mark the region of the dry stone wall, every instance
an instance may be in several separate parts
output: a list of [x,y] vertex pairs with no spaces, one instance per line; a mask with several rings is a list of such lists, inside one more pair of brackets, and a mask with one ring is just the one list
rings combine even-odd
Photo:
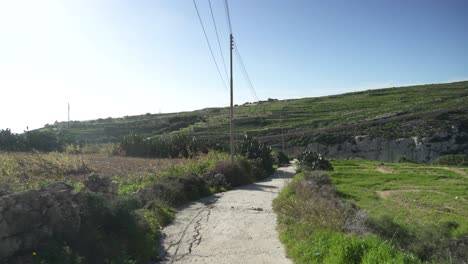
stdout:
[[78,230],[80,224],[79,209],[72,193],[72,187],[63,183],[57,183],[40,190],[29,190],[25,192],[8,194],[0,197],[0,259],[11,256],[19,252],[24,251],[32,250],[41,243],[45,242],[47,238],[58,234],[66,236],[72,234]]
[[[47,242],[49,238],[54,237],[72,238],[75,237],[80,227],[80,199],[82,192],[73,192],[73,187],[64,183],[53,183],[39,190],[30,190],[23,192],[12,193],[4,190],[0,190],[0,263],[9,257],[27,254]],[[110,179],[98,177],[97,175],[90,175],[84,183],[86,190],[102,194],[107,197],[112,197],[117,190],[117,186]]]

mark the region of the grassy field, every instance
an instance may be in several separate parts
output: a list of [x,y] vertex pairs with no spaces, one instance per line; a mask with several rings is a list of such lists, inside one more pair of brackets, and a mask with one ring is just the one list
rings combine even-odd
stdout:
[[[374,90],[322,97],[284,100],[270,100],[257,103],[235,106],[235,132],[240,136],[247,133],[277,145],[283,127],[290,146],[301,146],[311,140],[326,142],[340,140],[348,136],[366,134],[394,138],[412,136],[423,136],[432,134],[437,131],[446,130],[453,125],[468,130],[468,81],[454,83],[436,84]],[[167,136],[177,133],[186,133],[203,137],[227,137],[229,129],[227,108],[209,108],[190,112],[166,114],[150,114],[84,121],[72,121],[69,129],[65,122],[49,125],[43,129],[57,129],[67,131],[78,139],[87,142],[95,142],[99,143],[117,141],[120,137],[133,133],[149,136]]]
[[5,188],[17,191],[40,188],[49,183],[56,182],[65,182],[78,188],[82,185],[82,181],[91,173],[106,177],[111,177],[117,181],[128,185],[138,181],[139,185],[150,180],[173,171],[188,171],[194,168],[196,164],[203,164],[209,160],[215,162],[222,159],[221,154],[217,157],[213,154],[210,156],[202,155],[195,159],[152,159],[91,154],[77,155],[52,152],[50,153],[0,153],[0,189]]
[[468,224],[468,180],[467,167],[459,167],[439,165],[421,165],[410,163],[387,163],[363,160],[333,160],[334,171],[327,172],[315,171],[303,171],[295,176],[292,182],[285,187],[274,202],[274,208],[277,213],[281,240],[285,244],[288,255],[297,263],[465,263],[467,258]]
[[385,215],[391,216],[398,223],[409,227],[414,226],[434,224],[441,224],[449,222],[457,223],[458,227],[453,230],[453,236],[468,234],[468,179],[466,166],[461,168],[442,166],[430,166],[407,163],[384,163],[372,161],[356,160],[337,160],[332,162],[335,170],[331,174],[332,180],[338,191],[345,199],[356,204],[370,213],[371,218],[379,218]]
[[326,263],[332,264],[337,263],[400,263],[420,263],[419,258],[410,252],[402,252],[388,241],[370,232],[366,226],[366,214],[348,204],[340,202],[327,174],[319,171],[303,171],[295,176],[293,180],[285,187],[274,201],[274,209],[278,216],[278,226],[281,241],[285,244],[287,255],[296,263],[315,263],[319,264]]

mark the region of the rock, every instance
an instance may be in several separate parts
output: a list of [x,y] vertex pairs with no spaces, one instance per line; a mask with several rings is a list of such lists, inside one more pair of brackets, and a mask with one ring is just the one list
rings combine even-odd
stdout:
[[5,189],[0,189],[0,197],[11,194],[11,192]]
[[314,142],[308,145],[307,149],[312,151],[321,153],[330,158],[344,159],[349,158],[358,158],[383,161],[384,162],[397,162],[403,159],[409,160],[420,163],[429,163],[436,158],[443,155],[468,153],[468,142],[457,142],[456,138],[468,136],[468,133],[454,132],[445,132],[437,133],[430,137],[420,138],[414,137],[394,139],[378,138],[374,138],[364,135],[356,136],[353,140],[338,144],[328,145]]
[[229,186],[225,177],[223,174],[212,172],[214,171],[210,171],[201,176],[208,184],[208,186],[212,187],[221,188],[228,188]]
[[57,182],[59,183],[53,183],[48,185],[43,188],[43,190],[53,192],[58,192],[63,191],[70,192],[74,189],[73,188],[72,186],[65,183]]
[[105,177],[101,177],[93,173],[92,172],[84,182],[85,187],[90,191],[92,192],[101,193],[108,196],[112,196],[116,194],[118,191],[118,184],[110,179],[110,178]]

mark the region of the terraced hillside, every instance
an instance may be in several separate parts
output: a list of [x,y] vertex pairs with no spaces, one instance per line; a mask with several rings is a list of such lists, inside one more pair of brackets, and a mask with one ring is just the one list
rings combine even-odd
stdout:
[[[317,142],[329,144],[338,143],[357,135],[365,135],[392,139],[416,136],[421,137],[433,135],[437,132],[455,129],[468,132],[468,81],[461,82],[412,86],[372,90],[321,97],[286,100],[271,99],[255,103],[247,103],[235,107],[235,131],[239,136],[248,133],[273,145],[279,146],[282,131],[289,147],[303,146],[311,142]],[[189,112],[162,114],[151,114],[84,121],[73,121],[69,128],[65,122],[47,126],[42,129],[61,129],[69,132],[80,140],[99,143],[116,141],[121,137],[132,133],[151,136],[185,133],[202,137],[226,137],[229,130],[228,115],[228,108],[208,108]]]

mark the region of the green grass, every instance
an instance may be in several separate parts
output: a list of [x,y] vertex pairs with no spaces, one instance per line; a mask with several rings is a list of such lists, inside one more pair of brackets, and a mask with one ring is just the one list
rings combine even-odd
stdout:
[[[285,245],[288,256],[296,263],[328,263],[332,264],[349,263],[420,263],[420,260],[412,254],[403,252],[394,247],[389,241],[386,241],[373,234],[369,234],[360,236],[342,231],[340,226],[331,226],[323,225],[324,222],[333,222],[332,217],[353,217],[350,216],[327,214],[326,210],[332,211],[338,209],[329,206],[324,200],[333,199],[333,196],[314,196],[315,190],[307,192],[313,192],[305,195],[299,193],[302,191],[295,186],[305,181],[305,176],[301,173],[296,175],[292,181],[285,187],[274,201],[274,209],[278,214],[278,226],[280,233],[280,239]],[[311,216],[305,215],[306,209],[313,205],[313,212],[322,212],[316,216],[321,218],[319,222]]]
[[[290,144],[300,146],[312,140],[338,141],[343,140],[350,136],[363,134],[393,138],[431,135],[437,131],[448,130],[452,125],[461,126],[464,130],[468,130],[468,81],[453,83],[424,85],[364,91],[331,96],[263,102],[253,105],[242,105],[235,107],[235,132],[240,135],[246,132],[258,137],[272,136],[264,139],[279,147],[282,126],[286,134],[292,133],[286,137]],[[68,129],[64,123],[49,125],[43,129],[59,128],[67,131],[79,140],[102,143],[116,141],[121,137],[130,133],[135,133],[150,136],[168,136],[175,133],[187,133],[204,137],[209,137],[227,135],[229,129],[228,122],[228,108],[208,108],[189,112],[162,114],[150,114],[84,121],[74,121]],[[310,132],[321,134],[322,136],[301,136]],[[339,127],[343,125],[349,125],[345,130]],[[326,138],[322,138],[325,132],[329,134]],[[280,123],[280,116],[284,117]]]
[[[368,211],[371,217],[376,219],[385,215],[391,215],[397,223],[411,228],[416,226],[433,224],[438,225],[449,222],[456,222],[459,226],[453,232],[452,236],[468,235],[468,179],[464,176],[438,165],[420,165],[408,163],[387,163],[359,160],[337,160],[332,162],[335,170],[331,175],[334,184],[343,198],[356,204],[361,208]],[[466,171],[466,167],[460,169]]]
[[321,230],[314,231],[313,227],[298,223],[291,224],[281,230],[280,238],[286,247],[288,256],[293,259],[294,263],[303,264],[309,263],[326,264],[355,263],[420,263],[414,256],[402,253],[392,247],[389,243],[384,241],[373,235],[361,237],[353,235],[348,235],[337,231]]

